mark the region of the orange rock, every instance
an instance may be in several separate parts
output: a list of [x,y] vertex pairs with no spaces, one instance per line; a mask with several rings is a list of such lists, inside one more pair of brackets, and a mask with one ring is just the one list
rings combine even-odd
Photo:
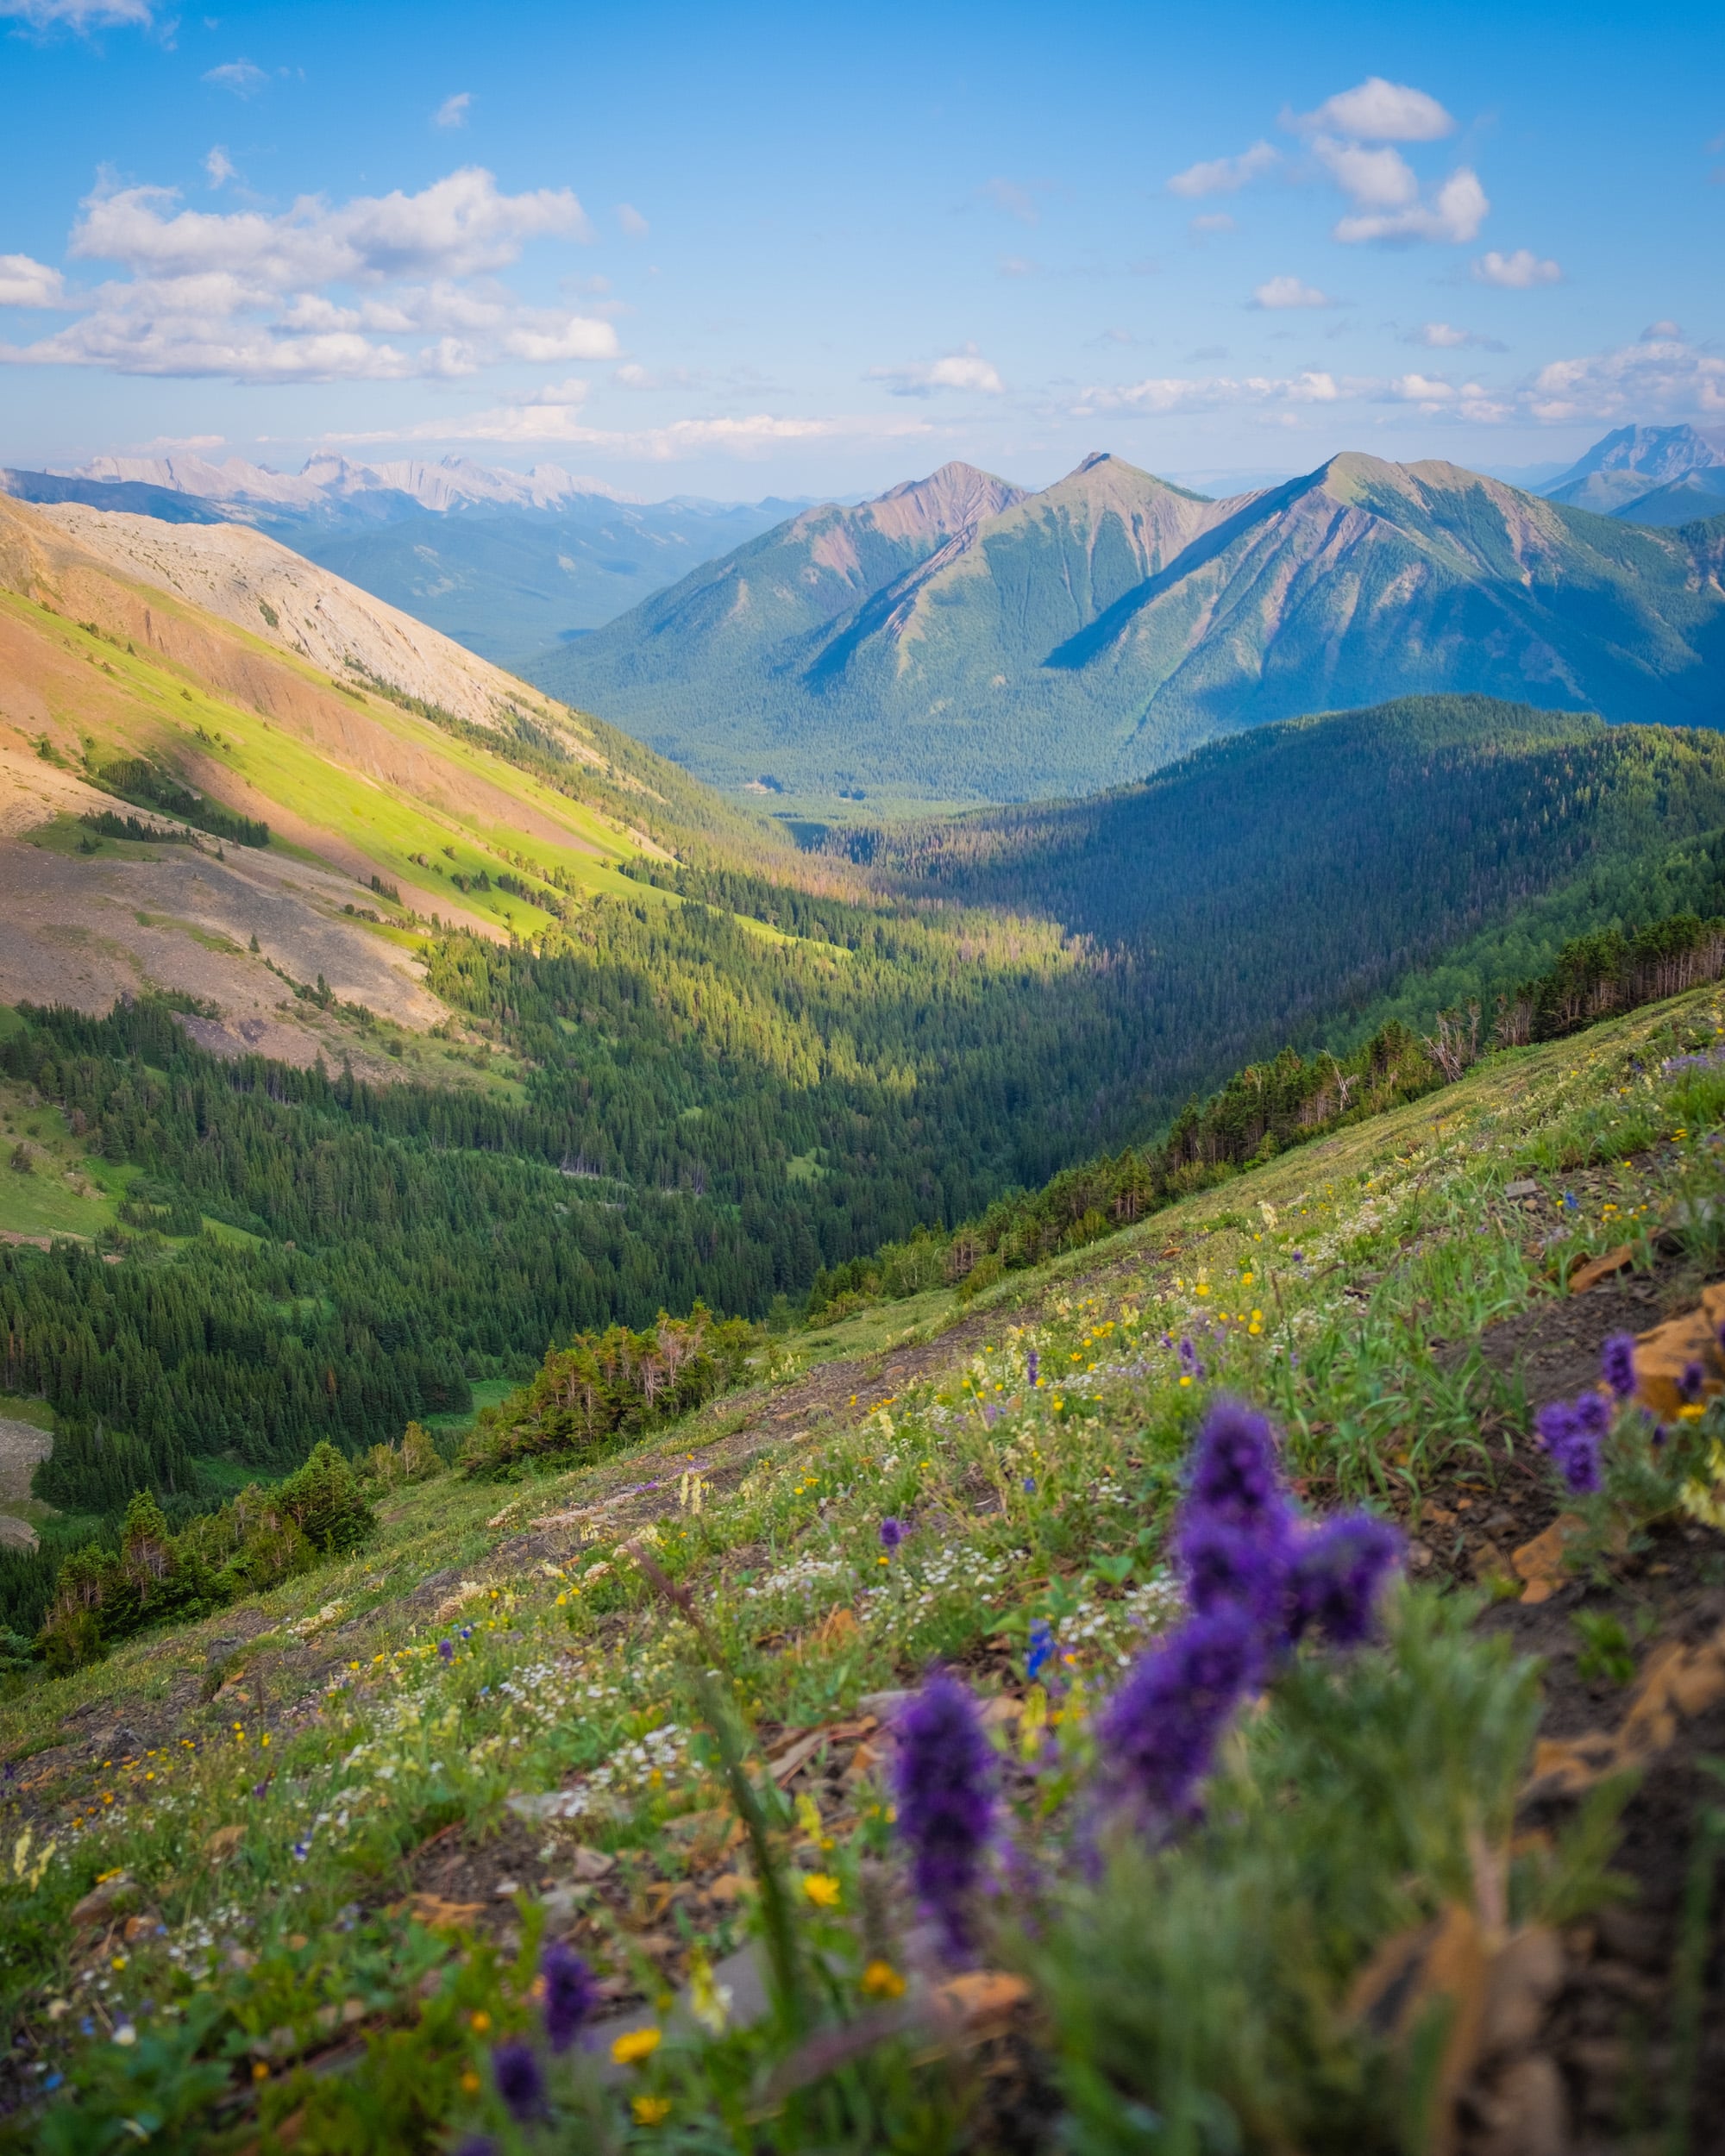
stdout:
[[1565,1545],[1576,1535],[1584,1531],[1585,1524],[1576,1514],[1563,1514],[1545,1530],[1514,1552],[1509,1562],[1515,1573],[1524,1583],[1522,1602],[1534,1605],[1547,1599],[1563,1581]]
[[1700,1363],[1703,1371],[1703,1396],[1709,1399],[1725,1390],[1725,1363],[1718,1341],[1718,1328],[1725,1320],[1725,1284],[1703,1289],[1701,1307],[1680,1314],[1637,1336],[1635,1352],[1638,1397],[1659,1416],[1674,1417],[1684,1402],[1678,1383],[1684,1369],[1692,1363]]
[[1628,1266],[1633,1261],[1633,1246],[1625,1244],[1587,1262],[1577,1269],[1569,1278],[1568,1292],[1572,1295],[1583,1294],[1610,1275]]

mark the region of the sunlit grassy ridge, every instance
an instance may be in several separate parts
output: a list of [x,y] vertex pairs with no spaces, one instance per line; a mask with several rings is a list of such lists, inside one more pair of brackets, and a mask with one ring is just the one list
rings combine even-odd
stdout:
[[[1627,1238],[1641,1254],[1680,1194],[1718,1187],[1714,1142],[1725,1085],[1709,1066],[1665,1075],[1661,1059],[1719,1038],[1725,1001],[1707,991],[1552,1046],[1496,1056],[1445,1094],[1343,1131],[980,1299],[963,1343],[893,1390],[874,1374],[882,1313],[779,1346],[766,1388],[717,1403],[649,1447],[524,1482],[442,1480],[390,1493],[375,1545],[205,1623],[129,1643],[100,1666],[18,1690],[4,1711],[5,1755],[19,1773],[6,1845],[28,1820],[34,1839],[4,1881],[3,1981],[45,2071],[82,2090],[90,2129],[146,2102],[185,2103],[180,2147],[218,2146],[214,2100],[258,2101],[267,2125],[301,2113],[302,2147],[408,2147],[499,2116],[488,2076],[489,2035],[530,2019],[526,1978],[484,1948],[460,1956],[437,1927],[479,1919],[399,1906],[411,1852],[444,1827],[502,1835],[530,1946],[580,1842],[617,1855],[630,1892],[581,1925],[583,1951],[648,1990],[721,1959],[750,1933],[751,1894],[713,1896],[692,1852],[728,1802],[691,1687],[685,1629],[618,1545],[637,1536],[672,1580],[687,1586],[750,1711],[768,1731],[826,1723],[941,1658],[969,1664],[987,1693],[1013,1669],[1034,1618],[1054,1626],[1068,1683],[1060,1711],[1077,1763],[1095,1702],[1179,1604],[1163,1544],[1197,1409],[1224,1387],[1265,1402],[1286,1433],[1286,1465],[1318,1502],[1358,1495],[1417,1517],[1431,1472],[1477,1461],[1484,1412],[1514,1432],[1526,1412],[1471,1350],[1482,1327],[1556,1291],[1578,1255]],[[890,1846],[882,1793],[866,1776],[798,1820],[793,1862],[835,1877],[844,1908],[863,1891],[857,1864]],[[66,1910],[115,1871],[161,1923],[95,1963],[72,1946]],[[363,2071],[317,2078],[293,2063],[329,2047],[331,2010],[368,2030]],[[957,1307],[946,1291],[892,1311],[893,1336],[938,1333]],[[523,1829],[505,1799],[561,1789],[564,1821]],[[1544,1192],[1534,1230],[1502,1186],[1528,1175]],[[877,1532],[888,1514],[911,1527],[889,1559]],[[200,2094],[190,2053],[216,2062]]]

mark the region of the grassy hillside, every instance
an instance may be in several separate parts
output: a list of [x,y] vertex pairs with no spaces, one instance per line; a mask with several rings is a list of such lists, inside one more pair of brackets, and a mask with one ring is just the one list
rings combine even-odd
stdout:
[[[1620,2147],[1637,2116],[1678,2135],[1712,2115],[1719,2002],[1698,1980],[1718,1922],[1692,1891],[1706,1830],[1693,1759],[1710,1730],[1701,1672],[1628,1775],[1594,1789],[1552,1777],[1578,1731],[1615,1727],[1681,1645],[1725,1556],[1712,1516],[1603,1513],[1591,1569],[1540,1570],[1561,1494],[1528,1438],[1531,1405],[1590,1382],[1601,1334],[1690,1307],[1717,1265],[1720,995],[1709,991],[1552,1046],[1496,1056],[1457,1087],[1197,1196],[1113,1245],[1011,1283],[949,1333],[950,1297],[928,1297],[912,1338],[881,1355],[878,1329],[810,1338],[764,1388],[716,1404],[651,1445],[502,1486],[451,1476],[379,1491],[373,1541],[215,1619],[138,1638],[91,1670],[16,1689],[3,1717],[11,1785],[4,1956],[18,2146],[101,2147],[134,2117],[173,2147],[431,2148],[475,2131],[510,2136],[518,2035],[539,2061],[522,2110],[555,2107],[536,2134],[701,2147],[980,2149],[1145,2143],[1144,2120],[1189,2109],[1264,2152],[1341,2118],[1349,2147],[1414,2152],[1490,2100],[1519,2120],[1503,2064],[1555,2090],[1561,2146]],[[1264,1403],[1283,1434],[1283,1468],[1319,1514],[1363,1498],[1402,1526],[1414,1592],[1389,1607],[1388,1644],[1351,1655],[1305,1648],[1218,1759],[1208,1809],[1149,1842],[1120,1820],[1098,1850],[1091,1836],[1137,1664],[1181,1619],[1168,1539],[1195,1422],[1222,1390]],[[971,1918],[981,1966],[957,1984],[906,1878],[917,1812],[881,1726],[937,1656],[975,1693],[1012,1837],[1003,1889]],[[1420,2077],[1417,2031],[1477,1997],[1436,1965],[1418,2017],[1378,2028],[1346,2007],[1440,1922],[1493,1971],[1507,1930],[1548,1959],[1507,2054],[1471,2040],[1443,2079]],[[567,2053],[547,2049],[541,1943],[561,1937],[603,1980],[588,2031]],[[1647,2090],[1630,2040],[1643,2013],[1693,2035]],[[1560,1292],[1583,1257],[1626,1242],[1628,1269],[1578,1302]],[[711,1668],[739,1702],[752,1778],[727,1771]],[[1681,1440],[1704,1459],[1714,1410]],[[654,1588],[662,1572],[705,1629]]]
[[1017,800],[1092,791],[1145,776],[1214,736],[1312,711],[1408,694],[1478,693],[1643,723],[1716,724],[1725,606],[1718,574],[1725,525],[1658,531],[1547,502],[1449,464],[1395,465],[1352,452],[1285,486],[1224,502],[1207,502],[1109,457],[1093,458],[1056,486],[944,536],[876,559],[836,527],[869,512],[810,511],[528,670],[546,688],[630,727],[712,782],[732,788],[766,779],[804,813],[857,798]]

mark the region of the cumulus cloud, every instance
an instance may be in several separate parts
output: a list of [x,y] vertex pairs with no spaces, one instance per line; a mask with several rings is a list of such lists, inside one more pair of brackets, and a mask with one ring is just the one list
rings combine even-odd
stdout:
[[1667,419],[1696,418],[1716,423],[1725,417],[1725,359],[1679,338],[1644,338],[1612,352],[1553,361],[1540,368],[1523,390],[1521,401],[1530,417],[1546,424],[1580,421],[1615,423],[1655,416]]
[[616,213],[619,227],[625,237],[633,240],[643,238],[650,232],[650,225],[646,217],[633,205],[626,202],[618,205]]
[[62,273],[22,254],[0,254],[0,306],[57,310],[66,304]]
[[948,390],[996,395],[1005,394],[1006,385],[994,366],[981,355],[973,343],[959,353],[948,354],[931,363],[893,368],[870,367],[867,379],[888,383],[893,395],[925,397],[937,391]]
[[1309,371],[1290,377],[1150,378],[1132,385],[1093,387],[1084,392],[1073,416],[1083,417],[1114,411],[1159,416],[1236,406],[1328,404],[1359,392],[1360,385],[1341,382],[1327,372]]
[[1255,288],[1249,304],[1256,309],[1269,310],[1329,308],[1338,304],[1321,290],[1292,275],[1283,275],[1272,278]]
[[1261,140],[1239,154],[1198,162],[1170,178],[1165,184],[1167,191],[1184,198],[1197,198],[1214,194],[1236,192],[1279,164],[1281,154],[1268,142]]
[[472,92],[462,91],[448,96],[438,107],[433,116],[433,123],[440,128],[457,128],[465,127],[473,100]]
[[0,348],[6,363],[85,365],[142,374],[228,375],[240,380],[454,379],[509,358],[543,361],[615,357],[618,338],[609,322],[524,304],[492,279],[535,238],[588,239],[592,232],[579,201],[568,189],[505,196],[489,172],[468,167],[412,194],[355,198],[340,205],[306,197],[282,213],[190,211],[172,191],[144,186],[100,191],[85,203],[69,248],[72,258],[117,265],[122,273],[83,297],[81,319],[34,345]]
[[1532,251],[1524,248],[1507,255],[1496,250],[1489,251],[1472,264],[1472,274],[1477,281],[1504,289],[1522,290],[1560,281],[1562,272],[1555,260],[1537,258]]
[[[1405,207],[1376,206],[1370,202],[1356,213],[1343,217],[1333,229],[1333,237],[1346,244],[1427,241],[1442,244],[1465,244],[1477,237],[1490,204],[1476,172],[1465,166],[1458,168],[1439,188],[1430,202],[1408,199]],[[1391,151],[1382,154],[1401,162]]]
[[210,189],[218,191],[229,179],[235,177],[236,170],[224,147],[214,146],[207,154],[203,162]]
[[204,81],[245,98],[254,95],[268,80],[265,72],[248,60],[241,58],[206,71],[201,78]]
[[1332,97],[1309,115],[1290,117],[1289,124],[1302,132],[1339,134],[1365,141],[1427,141],[1440,139],[1453,132],[1456,122],[1441,104],[1427,92],[1374,76],[1352,89]]
[[1645,342],[1683,339],[1683,331],[1678,323],[1668,319],[1662,319],[1651,324],[1641,331],[1639,342]]
[[610,322],[581,317],[572,317],[555,329],[518,329],[509,331],[503,339],[503,350],[510,356],[539,363],[573,360],[599,360],[618,356],[619,348],[615,329]]

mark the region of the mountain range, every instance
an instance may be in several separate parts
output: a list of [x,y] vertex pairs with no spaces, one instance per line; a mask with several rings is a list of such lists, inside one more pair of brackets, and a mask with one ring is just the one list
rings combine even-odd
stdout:
[[1686,423],[1663,427],[1626,426],[1605,436],[1569,470],[1537,490],[1548,498],[1643,524],[1672,526],[1725,513],[1725,428],[1700,429]]
[[713,782],[829,801],[835,796],[1000,800],[1084,793],[1143,777],[1212,736],[1289,716],[1408,694],[1469,692],[1668,724],[1718,724],[1725,645],[1725,523],[1653,530],[1537,497],[1446,462],[1401,466],[1350,452],[1285,485],[1212,501],[1101,453],[1034,495],[960,463],[857,507],[812,507],[690,574],[611,624],[524,667],[546,692],[601,713]]
[[618,492],[602,480],[543,464],[523,474],[459,458],[361,464],[329,454],[311,458],[298,473],[284,473],[233,457],[219,463],[193,454],[99,458],[71,474],[9,470],[0,473],[0,491],[36,505],[74,502],[179,521],[250,524],[500,664],[519,659],[603,623],[697,565],[775,524],[800,505],[774,499],[753,505],[680,497],[651,504]]

